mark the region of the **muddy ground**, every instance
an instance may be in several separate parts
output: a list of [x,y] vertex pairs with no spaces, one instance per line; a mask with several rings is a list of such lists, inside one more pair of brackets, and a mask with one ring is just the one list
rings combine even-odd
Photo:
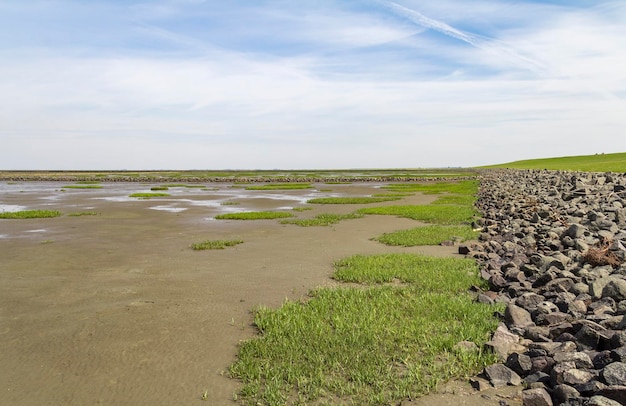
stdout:
[[[381,192],[378,184],[354,185],[317,185],[314,191],[293,191],[240,193],[230,185],[209,185],[208,189],[177,189],[172,196],[156,200],[126,199],[130,191],[148,187],[136,185],[107,185],[101,190],[60,190],[61,185],[4,184],[0,188],[0,204],[6,209],[13,207],[60,209],[65,215],[56,219],[0,220],[0,405],[175,405],[208,404],[200,399],[206,390],[209,405],[232,405],[238,382],[227,377],[225,372],[236,357],[238,342],[256,335],[250,310],[260,304],[277,308],[284,300],[304,297],[314,287],[332,284],[333,262],[350,255],[392,252],[416,252],[442,256],[455,255],[455,247],[402,248],[385,246],[370,239],[383,233],[417,226],[415,221],[387,216],[369,216],[328,227],[302,227],[281,224],[276,220],[242,221],[212,219],[220,211],[289,209],[304,206],[308,196],[335,195],[365,195]],[[503,398],[512,406],[520,403],[510,399],[518,390],[486,394],[473,393],[465,384],[455,384],[445,391],[406,405],[497,405]],[[225,250],[193,251],[188,246],[204,239],[242,239],[245,243]],[[310,205],[314,210],[293,213],[302,218],[321,213],[348,213],[361,205]],[[416,195],[389,204],[426,204],[435,197]],[[66,214],[92,210],[98,215],[70,217]]]

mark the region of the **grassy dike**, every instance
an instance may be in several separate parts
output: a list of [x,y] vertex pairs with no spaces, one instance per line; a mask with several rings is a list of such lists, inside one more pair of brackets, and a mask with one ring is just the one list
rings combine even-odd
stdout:
[[[238,359],[230,368],[230,376],[242,380],[242,388],[235,398],[244,404],[255,405],[355,404],[364,405],[391,404],[428,393],[443,382],[477,373],[486,365],[495,362],[494,356],[481,350],[499,321],[493,317],[494,307],[476,303],[469,291],[470,286],[485,286],[478,274],[478,267],[472,260],[456,258],[434,258],[413,254],[364,255],[357,255],[338,261],[335,265],[334,279],[347,283],[343,287],[314,289],[306,300],[288,301],[279,309],[261,307],[255,310],[255,324],[260,332],[257,337],[241,343]],[[435,222],[466,229],[473,213],[473,196],[477,187],[476,181],[444,184],[390,186],[394,192],[443,193],[444,203],[421,206],[389,206],[359,211],[358,215],[375,214],[388,214],[414,218],[425,206]],[[460,349],[456,344],[467,340],[477,345],[475,350]],[[451,220],[445,218],[451,213],[464,213]],[[430,231],[448,236],[446,231]]]
[[560,170],[573,171],[596,172],[604,172],[609,171],[618,172],[622,172],[626,171],[626,153],[615,153],[605,154],[601,154],[550,158],[540,159],[524,160],[501,164],[481,167],[486,169],[497,168],[528,169],[539,169]]

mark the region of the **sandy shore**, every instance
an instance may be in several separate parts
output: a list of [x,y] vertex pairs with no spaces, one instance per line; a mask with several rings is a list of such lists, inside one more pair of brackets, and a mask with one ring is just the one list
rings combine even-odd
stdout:
[[[420,252],[432,255],[454,255],[455,248],[439,247],[409,248],[388,247],[370,240],[381,233],[417,226],[415,221],[387,216],[367,216],[361,219],[344,221],[332,227],[302,227],[280,224],[275,220],[249,221],[222,221],[210,219],[218,210],[269,209],[303,206],[307,191],[276,192],[279,198],[260,191],[257,196],[236,195],[224,184],[208,190],[187,190],[160,201],[123,199],[118,185],[98,190],[59,191],[52,189],[15,192],[19,185],[0,192],[0,204],[36,208],[55,208],[67,213],[89,210],[99,215],[27,220],[0,220],[0,404],[23,405],[168,405],[201,403],[201,395],[207,390],[209,405],[229,405],[239,385],[224,374],[237,355],[237,343],[255,335],[250,309],[260,304],[277,308],[285,299],[304,297],[312,287],[331,284],[332,262],[350,255],[389,252]],[[363,195],[381,192],[376,184],[366,185],[318,185],[318,195]],[[196,252],[188,248],[192,242],[226,238],[241,238],[245,243],[229,249]],[[312,206],[314,210],[295,213],[300,218],[324,212],[350,212],[358,207],[353,205]],[[416,195],[391,204],[423,204],[433,200],[433,196]],[[222,199],[240,204],[230,206],[202,203]]]

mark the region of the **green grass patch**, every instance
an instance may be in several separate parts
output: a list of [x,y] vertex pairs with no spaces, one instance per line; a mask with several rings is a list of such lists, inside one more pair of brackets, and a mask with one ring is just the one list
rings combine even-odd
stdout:
[[259,211],[257,212],[226,213],[218,215],[214,218],[222,220],[257,220],[272,219],[293,217],[293,214],[288,212],[266,211]]
[[309,211],[314,209],[311,207],[295,207],[291,210],[298,212]]
[[472,221],[473,217],[477,214],[474,208],[465,206],[445,205],[400,205],[398,206],[391,206],[367,208],[360,209],[356,212],[363,214],[392,215],[408,218],[415,220],[438,224],[446,224],[450,225],[468,223]]
[[102,185],[94,184],[75,184],[73,185],[66,185],[61,188],[66,189],[100,189],[104,187]]
[[413,193],[408,192],[404,193],[398,192],[396,193],[385,193],[375,194],[372,196],[377,197],[396,197],[401,198],[405,197],[412,196],[415,194]]
[[233,246],[243,243],[243,240],[207,240],[200,242],[191,244],[191,250],[205,250],[222,249]]
[[155,197],[165,197],[170,196],[169,194],[165,193],[161,193],[157,192],[153,193],[147,193],[144,192],[140,193],[134,193],[130,195],[129,196],[129,197],[136,198],[147,199]]
[[165,186],[155,186],[150,188],[151,191],[164,191],[169,190],[169,187]]
[[50,218],[57,217],[61,216],[62,212],[55,210],[24,210],[26,211],[8,212],[0,212],[0,219],[23,219],[46,218]]
[[[355,256],[338,263],[337,279],[371,283],[378,279],[384,282],[400,278],[410,284],[401,286],[373,286],[362,288],[319,289],[313,292],[309,301],[287,301],[278,311],[262,307],[256,311],[255,322],[261,333],[260,337],[241,343],[238,361],[230,367],[230,375],[244,381],[240,394],[246,404],[280,405],[289,404],[350,404],[369,405],[398,404],[404,399],[416,397],[435,389],[439,383],[477,373],[485,366],[496,361],[492,353],[454,349],[455,344],[463,340],[472,341],[481,349],[499,322],[493,317],[494,307],[478,304],[466,292],[471,285],[483,283],[477,275],[477,266],[470,260],[432,258],[406,254],[380,256]],[[349,268],[351,276],[343,276]],[[383,267],[382,271],[371,271]]]
[[481,168],[502,168],[525,169],[540,169],[593,172],[604,172],[608,171],[617,172],[626,172],[626,153],[617,153],[603,154],[576,156],[560,157],[540,159],[524,160],[495,165],[485,166]]
[[225,206],[233,206],[241,204],[238,202],[230,201],[226,201],[228,202],[224,202],[220,203],[220,205]]
[[475,194],[478,187],[478,181],[474,180],[466,180],[468,181],[452,182],[440,182],[418,183],[412,183],[392,184],[384,186],[381,188],[397,192],[420,192],[426,194],[437,194],[441,193],[460,194]]
[[99,214],[97,212],[89,211],[84,211],[82,212],[77,212],[69,213],[68,216],[76,217],[85,216],[94,216]]
[[248,190],[291,190],[308,189],[313,187],[307,183],[277,183],[275,184],[256,185],[248,186],[244,189]]
[[475,195],[442,195],[430,204],[437,205],[454,205],[469,206],[473,206],[476,200]]
[[395,253],[393,254],[365,255],[355,255],[339,261],[335,263],[336,272],[332,277],[340,281],[366,284],[387,283],[397,280],[406,283],[417,284],[421,289],[432,292],[460,292],[474,285],[484,286],[484,282],[478,277],[478,268],[474,260],[463,258],[439,258],[415,254]]
[[362,218],[363,214],[358,213],[340,214],[330,214],[326,213],[324,214],[319,214],[312,218],[308,219],[301,219],[285,220],[281,221],[281,224],[294,224],[302,227],[319,226],[327,226],[338,223],[343,220]]
[[387,233],[375,238],[375,240],[387,245],[396,246],[407,246],[438,245],[443,242],[458,238],[458,241],[465,241],[477,238],[478,234],[469,226],[465,225],[459,226],[430,225],[410,229]]
[[372,197],[336,197],[316,198],[308,200],[307,203],[316,204],[362,204],[379,203],[389,201],[393,201],[401,199],[401,197],[395,196],[379,196],[375,197],[371,196]]

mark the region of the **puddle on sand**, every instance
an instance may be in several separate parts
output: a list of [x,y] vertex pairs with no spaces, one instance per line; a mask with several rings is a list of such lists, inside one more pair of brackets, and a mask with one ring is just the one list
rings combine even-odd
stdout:
[[26,207],[24,206],[16,205],[4,204],[0,204],[0,212],[16,212],[21,211],[26,209]]
[[25,232],[32,233],[43,233],[48,231],[45,229],[35,229],[33,230],[28,230]]
[[166,206],[151,206],[153,207],[148,207],[153,210],[166,211],[175,213],[180,212],[187,210],[187,208],[176,207]]

